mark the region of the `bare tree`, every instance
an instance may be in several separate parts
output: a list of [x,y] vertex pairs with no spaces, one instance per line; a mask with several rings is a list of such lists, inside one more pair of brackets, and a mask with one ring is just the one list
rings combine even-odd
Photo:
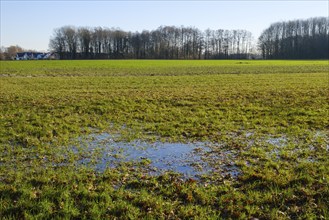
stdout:
[[78,35],[79,47],[80,45],[79,52],[81,52],[83,54],[81,58],[90,58],[90,47],[92,31],[89,28],[85,27],[80,27],[82,28],[78,28],[77,35]]
[[216,31],[209,29],[202,31],[194,27],[189,27],[161,26],[155,30],[130,33],[117,28],[110,28],[95,27],[97,28],[64,26],[60,28],[55,29],[53,35],[50,40],[49,47],[60,55],[61,59],[87,59],[91,58],[98,59],[113,59],[122,58],[149,59],[212,59],[247,58],[246,54],[250,52],[252,36],[250,32],[243,30],[222,30],[220,29]]
[[263,32],[259,38],[259,48],[261,51],[264,59],[329,59],[329,47],[328,43],[329,37],[329,18],[321,17],[317,18],[312,18],[305,20],[297,20],[285,22],[278,22],[270,25],[270,27],[263,31]]

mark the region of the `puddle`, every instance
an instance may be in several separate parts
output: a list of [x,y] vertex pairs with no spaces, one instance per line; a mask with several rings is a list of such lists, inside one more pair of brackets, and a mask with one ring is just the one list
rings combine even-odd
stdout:
[[[123,141],[119,141],[121,135],[115,135],[107,133],[102,133],[98,134],[93,134],[77,140],[77,144],[74,151],[79,158],[78,164],[83,164],[91,167],[99,172],[104,172],[107,168],[119,166],[124,162],[130,162],[135,166],[141,167],[142,171],[152,175],[158,175],[168,171],[172,171],[182,174],[184,178],[198,178],[204,174],[218,174],[223,177],[236,178],[241,174],[241,170],[235,163],[238,159],[239,149],[227,149],[227,144],[223,143],[198,142],[178,143],[161,142],[157,141],[153,142],[149,142],[138,140],[127,142]],[[304,151],[313,151],[316,149],[310,144],[309,149],[305,148],[297,141],[284,135],[278,136],[267,135],[266,137],[258,136],[253,132],[244,132],[242,138],[237,137],[240,142],[248,148],[254,146],[263,148],[266,147],[266,156],[274,161],[284,159],[282,154],[287,153],[288,157],[298,154],[304,155]],[[320,133],[316,133],[315,138],[327,139],[326,134]],[[328,151],[328,143],[326,140],[325,145],[326,150]],[[311,157],[306,158],[311,162],[315,160]]]
[[[114,167],[121,162],[139,162],[144,163],[147,168],[149,174],[153,175],[157,175],[167,171],[173,171],[182,174],[185,178],[195,177],[215,171],[220,170],[222,176],[226,176],[237,177],[240,171],[230,159],[233,157],[233,153],[229,151],[212,151],[212,143],[206,142],[176,143],[162,142],[148,142],[137,140],[129,142],[115,141],[119,137],[106,133],[89,135],[85,144],[76,151],[83,155],[87,155],[78,162],[81,164],[89,164],[93,161],[93,165],[98,172],[103,172],[109,167]],[[223,161],[216,166],[214,161]]]

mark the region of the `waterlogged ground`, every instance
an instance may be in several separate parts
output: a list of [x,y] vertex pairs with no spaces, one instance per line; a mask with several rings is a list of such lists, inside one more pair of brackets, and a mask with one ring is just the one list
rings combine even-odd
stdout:
[[[220,172],[222,176],[229,176],[235,177],[239,174],[239,170],[234,164],[234,160],[235,156],[233,152],[223,148],[218,144],[207,142],[189,142],[185,143],[177,142],[164,142],[158,141],[152,142],[148,141],[136,140],[127,142],[123,141],[115,141],[119,136],[106,133],[93,134],[80,140],[84,144],[80,144],[74,148],[77,154],[81,154],[82,159],[78,161],[78,164],[91,165],[97,172],[103,172],[109,167],[114,167],[119,165],[123,162],[142,163],[147,174],[152,175],[160,175],[169,171],[181,174],[183,179],[198,179],[204,175],[215,171]],[[219,148],[221,152],[214,153],[213,148]],[[210,166],[215,164],[218,166]]]
[[[108,167],[112,168],[118,166],[123,162],[141,163],[145,169],[144,172],[149,175],[160,175],[169,171],[181,174],[181,178],[199,180],[206,174],[212,175],[215,173],[219,174],[224,178],[230,177],[236,178],[243,173],[236,163],[245,151],[229,149],[228,143],[195,142],[172,142],[150,141],[137,140],[129,141],[120,141],[120,137],[118,134],[100,133],[98,134],[91,134],[86,137],[79,138],[78,145],[71,147],[76,154],[81,155],[81,159],[77,161],[77,166],[81,165],[88,165],[98,172],[104,172]],[[297,139],[290,139],[284,135],[260,137],[255,137],[254,132],[248,132],[239,137],[238,134],[231,134],[234,138],[239,139],[239,144],[245,146],[250,149],[258,145],[267,148],[265,156],[277,160],[283,159],[284,155],[288,153],[295,155],[297,162],[309,162],[314,163],[318,161],[310,155],[318,151],[313,144],[299,148],[295,146],[302,146],[303,142]],[[329,149],[328,133],[317,131],[312,134],[311,141],[316,143],[316,141],[323,142],[322,150],[328,153]],[[307,157],[299,157],[298,154],[311,154]]]
[[0,62],[0,219],[9,219],[208,219],[329,219],[329,142],[328,61],[133,61],[112,61],[58,61]]

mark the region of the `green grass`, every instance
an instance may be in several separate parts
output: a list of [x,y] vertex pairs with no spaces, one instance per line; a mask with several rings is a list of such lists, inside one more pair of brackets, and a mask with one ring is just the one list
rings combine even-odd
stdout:
[[34,61],[22,62],[18,63],[14,62],[1,62],[1,68],[6,71],[1,72],[2,75],[9,76],[93,76],[149,76],[170,75],[174,76],[191,75],[230,74],[265,73],[315,73],[329,71],[328,61],[244,61],[236,60],[220,61],[208,60],[147,60],[113,60],[109,61],[105,60],[83,61],[74,61],[50,61],[44,62]]
[[[329,69],[328,61],[160,61],[111,60],[107,61],[58,61],[0,62],[0,219],[77,218],[97,219],[108,218],[134,219],[147,218],[179,219],[257,218],[264,219],[313,218],[329,218],[329,170],[329,151],[328,147],[329,105],[328,99]],[[129,140],[134,139],[177,141],[209,141],[223,145],[213,146],[214,153],[220,154],[223,149],[234,151],[237,156],[234,162],[242,171],[237,179],[215,173],[204,176],[200,181],[182,179],[179,174],[171,173],[155,176],[146,175],[144,168],[149,163],[124,163],[116,168],[109,168],[103,173],[97,173],[91,168],[75,165],[75,161],[84,156],[74,153],[69,147],[74,138],[94,132],[120,133],[123,139]],[[271,145],[265,140],[270,137],[284,137],[287,143],[281,147]],[[208,161],[214,164],[221,161]]]

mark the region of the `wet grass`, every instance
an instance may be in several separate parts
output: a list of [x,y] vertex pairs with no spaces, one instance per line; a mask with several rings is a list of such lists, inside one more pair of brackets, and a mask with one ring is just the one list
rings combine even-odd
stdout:
[[[329,187],[329,147],[328,61],[146,61],[76,61],[0,62],[0,219],[61,218],[76,218],[99,219],[105,218],[136,219],[145,218],[154,219],[216,219],[220,218],[235,219],[257,218],[262,219],[316,218],[329,219]],[[85,138],[85,144],[81,144],[81,137],[104,133],[119,134],[121,143],[140,140],[152,143],[158,141],[176,143],[210,142],[210,149],[202,153],[202,160],[214,169],[198,177],[185,178],[182,174],[169,171],[156,175],[151,174],[152,162],[148,157],[137,160],[122,161],[99,172],[94,168],[103,153],[100,149],[94,149],[91,153],[82,149],[91,141]],[[239,169],[239,174],[235,176],[230,174],[230,167]],[[84,165],[78,162],[86,157],[89,162]],[[115,157],[121,158],[123,152],[116,152]],[[81,150],[77,151],[71,146],[78,146]]]

